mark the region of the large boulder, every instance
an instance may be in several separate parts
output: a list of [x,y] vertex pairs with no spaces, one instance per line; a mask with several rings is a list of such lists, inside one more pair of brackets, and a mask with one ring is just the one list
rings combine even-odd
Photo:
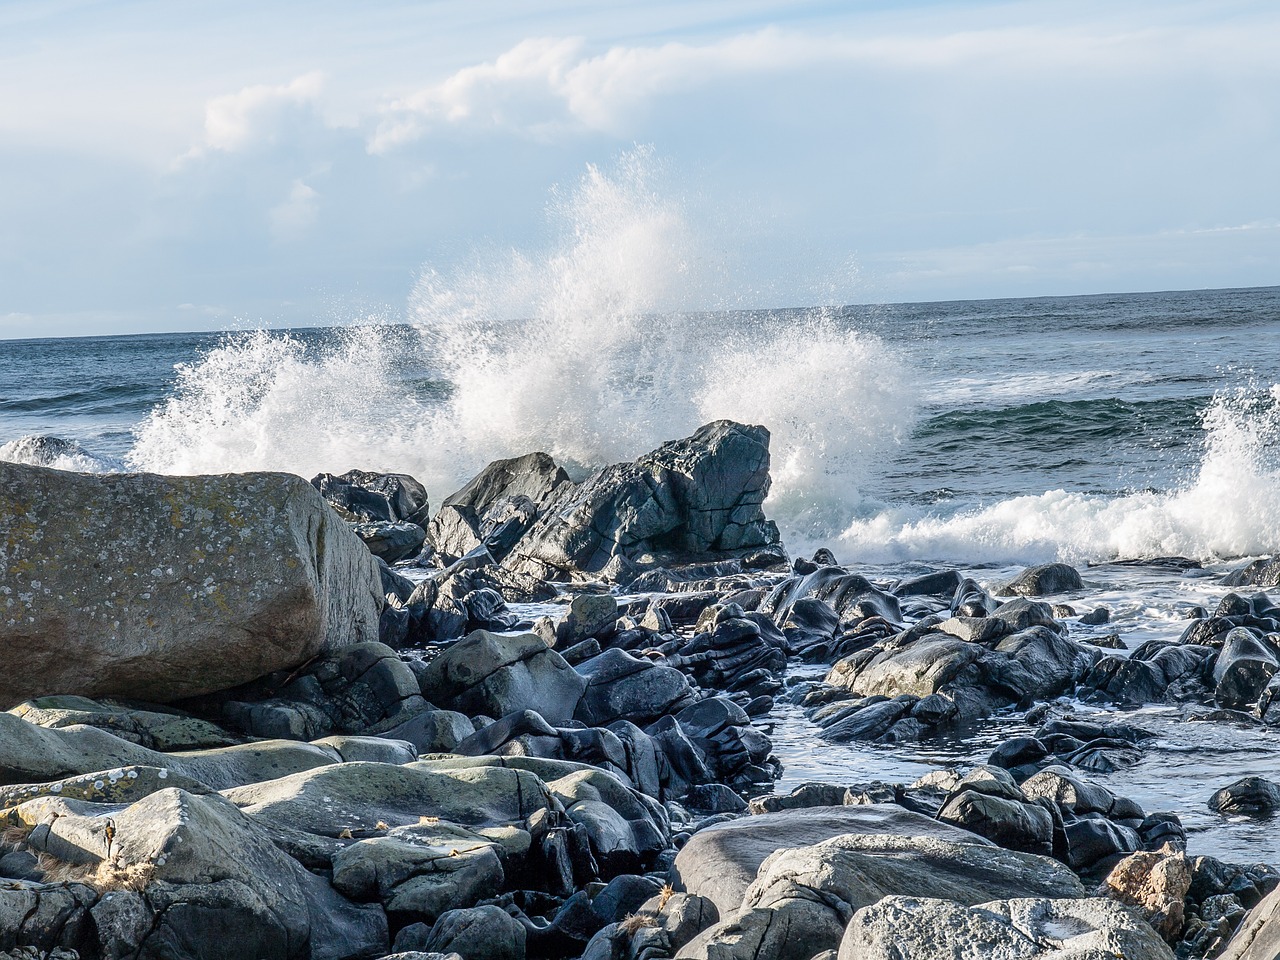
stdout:
[[278,669],[290,668],[327,649],[377,639],[382,590],[377,568],[367,549],[304,479],[268,473],[189,477],[78,474],[0,462],[0,632],[5,668],[0,678],[0,707],[49,693],[125,697],[160,703],[232,687]]
[[1071,871],[1051,858],[926,837],[849,834],[800,848],[778,850],[764,861],[738,912],[702,932],[677,954],[689,960],[768,957],[778,960],[807,960],[822,949],[836,949],[854,912],[895,895],[935,896],[970,904],[992,898],[1024,895],[1073,898],[1084,896],[1085,890]]
[[[72,876],[82,876],[101,888],[134,891],[132,909],[144,922],[127,943],[102,943],[105,955],[155,958],[181,957],[196,960],[256,956],[324,960],[382,955],[389,945],[386,918],[380,907],[358,907],[336,894],[326,881],[308,871],[277,847],[270,836],[219,795],[197,796],[167,788],[124,808],[42,801],[48,815],[29,835],[26,843]],[[98,923],[99,936],[112,925]]]
[[839,946],[838,960],[1085,960],[1172,960],[1173,953],[1147,924],[1114,901],[1097,898],[1061,900],[1032,898],[1012,899],[969,906],[949,900],[896,895],[860,910],[852,919]]
[[600,573],[615,556],[649,565],[686,560],[734,556],[780,543],[776,526],[765,519],[761,506],[769,489],[768,429],[721,419],[702,427],[691,437],[667,443],[634,462],[606,467],[577,485],[564,485],[504,562],[513,569],[545,579],[563,579],[580,572]]
[[671,872],[674,889],[709,899],[724,916],[737,910],[763,862],[779,848],[812,845],[845,834],[912,836],[991,846],[976,835],[893,804],[868,804],[852,806],[814,807],[746,817],[702,830],[695,834],[678,854]]

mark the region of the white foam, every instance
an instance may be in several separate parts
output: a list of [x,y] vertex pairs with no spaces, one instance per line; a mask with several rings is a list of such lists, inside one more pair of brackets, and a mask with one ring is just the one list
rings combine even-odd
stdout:
[[117,472],[125,468],[123,464],[110,458],[97,456],[75,442],[54,437],[27,436],[0,445],[0,461],[47,467],[71,472],[90,473],[104,473]]
[[[614,170],[589,169],[579,185],[551,207],[560,237],[547,251],[511,253],[448,275],[426,269],[411,298],[416,337],[361,327],[318,349],[286,335],[263,333],[233,337],[197,363],[181,367],[175,393],[142,424],[128,460],[136,467],[170,474],[280,468],[305,475],[354,467],[410,472],[424,482],[437,503],[491,460],[540,449],[583,469],[628,459],[723,417],[765,424],[773,434],[774,495],[768,507],[787,531],[838,530],[850,519],[861,481],[911,428],[916,396],[898,362],[877,338],[839,327],[822,309],[785,323],[679,310],[690,305],[715,308],[712,279],[700,273],[699,243],[679,205],[654,189],[651,152],[626,154]],[[407,353],[416,367],[431,366],[453,385],[451,396],[436,403],[408,402],[395,372]]]
[[1280,464],[1277,460],[1277,441],[1280,437],[1280,386],[1266,392],[1239,390],[1217,396],[1203,417],[1206,446],[1194,478],[1181,488],[1165,493],[1141,492],[1119,497],[1092,496],[1058,490],[1005,500],[984,508],[947,516],[891,507],[850,525],[841,536],[842,552],[847,559],[879,560],[932,558],[980,562],[1064,560],[1075,561],[1178,555],[1207,560],[1270,553],[1280,549]]

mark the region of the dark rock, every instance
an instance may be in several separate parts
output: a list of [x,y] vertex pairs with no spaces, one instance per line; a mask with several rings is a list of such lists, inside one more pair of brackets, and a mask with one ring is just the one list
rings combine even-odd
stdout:
[[769,486],[767,429],[718,420],[699,429],[692,437],[668,443],[633,463],[605,468],[575,487],[565,486],[504,562],[513,569],[546,579],[602,570],[613,555],[622,554],[635,561],[693,560],[710,555],[749,551],[780,542],[776,526],[765,519],[761,507]]
[[1280,586],[1280,558],[1272,557],[1266,557],[1255,561],[1224,576],[1220,582],[1225,586],[1256,586],[1265,588]]
[[1218,703],[1229,708],[1243,708],[1255,703],[1271,679],[1280,669],[1280,661],[1271,645],[1248,629],[1239,627],[1228,632],[1213,669],[1213,678],[1216,685],[1214,695]]
[[1079,573],[1070,565],[1063,563],[1050,563],[1028,568],[997,591],[997,595],[1035,597],[1056,594],[1084,589]]
[[1280,807],[1280,785],[1259,777],[1245,777],[1215,792],[1208,803],[1211,810],[1224,814],[1270,814]]
[[390,564],[418,553],[426,539],[426,531],[416,524],[407,522],[363,521],[350,524],[351,530],[356,534],[374,556]]
[[553,724],[571,719],[588,682],[535,635],[500,636],[479,629],[452,646],[430,663],[420,680],[423,694],[433,704],[473,715],[504,716],[522,710],[534,710]]
[[1108,623],[1111,617],[1110,610],[1104,606],[1099,606],[1090,612],[1081,616],[1079,622],[1083,625],[1102,625]]
[[447,911],[435,922],[422,945],[423,952],[456,953],[466,960],[526,960],[526,928],[496,905]]
[[353,470],[339,476],[320,474],[310,481],[325,500],[347,521],[360,521],[407,522],[422,526],[426,525],[429,514],[428,496],[424,487],[412,477],[404,474],[382,474],[357,470]]

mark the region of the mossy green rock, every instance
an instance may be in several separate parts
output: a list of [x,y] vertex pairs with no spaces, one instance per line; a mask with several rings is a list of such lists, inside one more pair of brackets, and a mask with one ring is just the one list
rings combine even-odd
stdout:
[[7,711],[30,723],[49,728],[62,728],[79,724],[95,726],[123,739],[160,751],[186,750],[233,745],[242,741],[214,724],[188,715],[154,711],[98,702],[84,697],[66,695],[46,697],[25,701]]

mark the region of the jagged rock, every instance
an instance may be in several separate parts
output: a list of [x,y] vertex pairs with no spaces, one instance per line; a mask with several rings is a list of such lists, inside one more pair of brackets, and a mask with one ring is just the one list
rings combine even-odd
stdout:
[[778,528],[764,518],[761,505],[768,491],[768,431],[763,427],[717,421],[700,428],[692,437],[667,443],[633,463],[607,467],[576,486],[563,486],[504,562],[512,569],[546,579],[564,578],[580,572],[600,572],[615,555],[650,563],[748,551],[779,543]]
[[1148,925],[1114,901],[1103,899],[1013,899],[967,906],[954,900],[895,896],[863,909],[854,916],[840,944],[838,960],[987,960],[997,957],[1001,960],[1106,960],[1123,956],[1124,960],[1173,960],[1173,954]]
[[1127,856],[1115,866],[1105,879],[1099,893],[1137,909],[1167,943],[1176,944],[1181,935],[1185,918],[1184,904],[1191,885],[1190,865],[1184,853],[1165,848],[1159,851],[1142,851]]
[[500,636],[479,629],[452,646],[430,663],[419,678],[423,696],[436,705],[470,714],[500,717],[523,710],[533,710],[553,724],[571,719],[587,686],[587,679],[580,675],[540,638],[533,634]]
[[1254,586],[1265,588],[1280,586],[1280,559],[1272,556],[1253,561],[1247,565],[1232,572],[1223,577],[1220,582],[1225,586]]
[[322,473],[310,481],[320,494],[346,521],[410,522],[422,527],[426,524],[429,514],[428,496],[424,487],[411,476],[404,474],[382,474],[358,470],[352,470],[338,476]]
[[231,687],[279,669],[292,667],[327,649],[377,639],[382,590],[376,565],[367,551],[306,481],[281,473],[196,477],[164,477],[145,474],[85,475],[3,462],[0,469],[0,575],[9,591],[0,602],[0,643],[6,651],[5,669],[0,679],[0,706],[51,694],[129,697],[158,704]]
[[1078,570],[1065,563],[1050,563],[1028,568],[1011,581],[1004,585],[996,592],[996,596],[1012,596],[1035,597],[1056,594],[1084,589]]

